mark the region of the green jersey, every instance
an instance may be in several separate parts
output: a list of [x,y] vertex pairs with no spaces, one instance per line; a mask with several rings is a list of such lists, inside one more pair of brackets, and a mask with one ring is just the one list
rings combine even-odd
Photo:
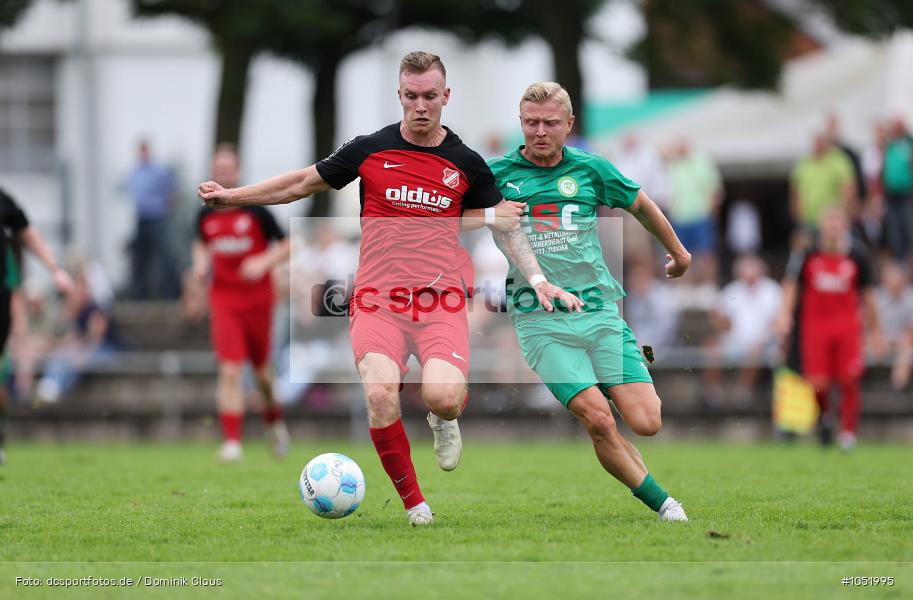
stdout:
[[[597,229],[597,207],[628,208],[634,201],[641,186],[621,175],[611,162],[601,156],[571,147],[564,147],[562,161],[552,167],[536,166],[524,157],[518,149],[506,155],[488,161],[502,195],[507,200],[528,203],[521,223],[544,274],[550,282],[576,294],[586,303],[585,311],[594,311],[623,297],[624,290],[610,272],[604,260]],[[510,264],[507,285],[509,315],[516,321],[520,317],[546,314],[537,301],[525,278],[515,265]]]

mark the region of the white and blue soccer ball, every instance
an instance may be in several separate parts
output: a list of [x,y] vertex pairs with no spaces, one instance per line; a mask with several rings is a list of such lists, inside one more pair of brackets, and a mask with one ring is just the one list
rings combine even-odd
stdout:
[[299,491],[303,502],[313,513],[323,518],[336,519],[348,516],[357,510],[365,496],[365,478],[359,466],[353,459],[338,453],[325,453],[314,458],[304,467],[299,480]]

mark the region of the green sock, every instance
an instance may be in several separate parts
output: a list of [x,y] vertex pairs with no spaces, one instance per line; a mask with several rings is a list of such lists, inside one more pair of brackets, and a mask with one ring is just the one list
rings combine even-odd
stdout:
[[648,473],[639,487],[632,491],[633,495],[654,511],[658,511],[669,495],[654,479],[652,475]]

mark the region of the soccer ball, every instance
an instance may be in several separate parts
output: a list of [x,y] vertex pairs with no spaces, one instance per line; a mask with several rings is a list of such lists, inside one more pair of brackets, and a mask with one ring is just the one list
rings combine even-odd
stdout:
[[337,453],[325,453],[314,458],[304,467],[299,480],[299,491],[303,502],[313,513],[323,518],[336,519],[348,516],[357,510],[365,495],[365,481],[363,473],[355,461],[345,455]]

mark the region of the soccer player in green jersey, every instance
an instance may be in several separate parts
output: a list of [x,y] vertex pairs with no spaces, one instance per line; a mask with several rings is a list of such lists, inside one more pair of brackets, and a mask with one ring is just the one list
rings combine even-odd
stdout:
[[575,121],[568,93],[556,82],[530,84],[520,102],[520,118],[525,145],[503,157],[488,161],[504,199],[527,203],[525,230],[545,277],[552,283],[579,295],[585,303],[583,312],[543,310],[527,292],[537,281],[527,281],[512,263],[508,277],[508,311],[514,324],[524,358],[562,404],[579,420],[591,437],[597,457],[606,471],[630,488],[634,495],[666,521],[688,521],[682,505],[663,490],[646,468],[639,452],[619,431],[606,397],[610,398],[629,427],[638,435],[654,436],[661,427],[661,403],[634,336],[618,312],[617,303],[625,293],[606,266],[597,234],[597,207],[602,206],[624,208],[667,248],[666,277],[681,277],[692,260],[662,212],[637,184],[624,177],[606,158],[564,145]]

